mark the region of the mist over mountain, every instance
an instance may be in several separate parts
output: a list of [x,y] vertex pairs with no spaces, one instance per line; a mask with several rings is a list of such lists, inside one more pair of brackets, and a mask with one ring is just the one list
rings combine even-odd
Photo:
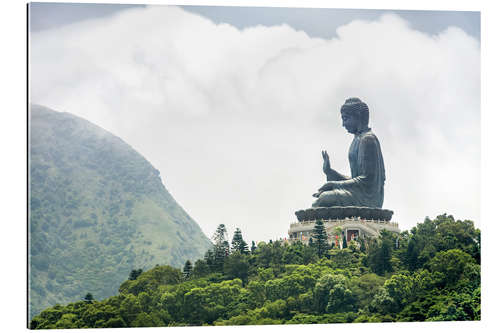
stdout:
[[121,139],[85,120],[69,113],[57,112],[38,105],[31,105],[30,124],[29,185],[29,318],[48,306],[80,300],[88,291],[97,299],[108,297],[116,293],[120,284],[133,268],[149,269],[159,263],[180,267],[188,259],[193,260],[201,257],[211,244],[198,225],[184,210],[164,187],[158,171],[147,160]]

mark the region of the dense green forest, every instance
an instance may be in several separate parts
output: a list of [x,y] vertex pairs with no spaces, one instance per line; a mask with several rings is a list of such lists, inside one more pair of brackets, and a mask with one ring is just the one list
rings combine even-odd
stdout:
[[82,300],[65,306],[59,305],[46,309],[29,323],[31,328],[129,327],[152,326],[283,324],[418,321],[480,320],[480,230],[475,228],[472,221],[455,220],[453,216],[444,214],[432,220],[427,218],[410,230],[397,234],[382,231],[381,237],[350,242],[346,248],[325,244],[324,227],[318,222],[314,234],[314,240],[308,244],[274,241],[247,244],[238,228],[229,243],[224,225],[220,225],[213,237],[214,246],[205,253],[205,257],[194,262],[186,261],[182,270],[168,266],[157,266],[145,272],[137,268],[130,272],[129,279],[121,284],[118,294],[98,302],[90,293],[82,296]]
[[30,318],[46,307],[79,300],[83,292],[91,292],[97,299],[112,296],[131,270],[136,267],[148,269],[159,263],[181,267],[188,258],[201,258],[211,244],[199,227],[179,205],[165,188],[158,172],[147,160],[121,139],[85,120],[68,113],[54,111],[39,105],[32,105],[30,109],[29,194],[29,312]]

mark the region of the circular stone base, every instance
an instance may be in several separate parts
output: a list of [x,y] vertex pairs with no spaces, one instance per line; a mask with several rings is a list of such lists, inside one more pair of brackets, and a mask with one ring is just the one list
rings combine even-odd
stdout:
[[324,220],[333,219],[341,219],[355,217],[366,219],[385,221],[390,221],[394,212],[386,209],[367,207],[345,206],[347,207],[333,206],[335,207],[322,207],[310,208],[303,210],[298,210],[295,214],[300,222],[305,221],[312,221],[318,219]]

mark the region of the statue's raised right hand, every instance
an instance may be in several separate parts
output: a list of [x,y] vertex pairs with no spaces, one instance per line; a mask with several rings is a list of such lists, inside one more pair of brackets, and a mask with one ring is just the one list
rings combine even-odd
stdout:
[[323,163],[323,170],[325,174],[328,174],[331,170],[330,162],[329,157],[329,156],[326,150],[324,151],[322,151]]

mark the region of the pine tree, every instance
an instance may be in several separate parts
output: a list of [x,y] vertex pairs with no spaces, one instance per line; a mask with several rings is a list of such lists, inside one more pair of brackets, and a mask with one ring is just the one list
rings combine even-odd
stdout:
[[215,245],[223,243],[227,238],[227,232],[226,228],[224,224],[219,224],[213,236],[212,235],[212,239],[215,243]]
[[257,247],[256,246],[255,241],[252,240],[251,251],[251,253],[254,253]]
[[84,298],[84,301],[87,303],[92,303],[94,299],[93,295],[91,293],[87,293]]
[[248,245],[243,239],[241,231],[239,228],[236,228],[231,244],[231,248],[232,252],[238,252],[242,254],[248,254],[249,252]]
[[342,248],[347,248],[348,244],[347,242],[345,233],[343,233],[343,241],[342,239],[343,244]]
[[314,245],[316,248],[318,257],[322,257],[326,252],[328,248],[327,239],[327,234],[324,225],[322,221],[318,219],[313,230],[312,238],[314,238]]
[[183,270],[183,275],[186,280],[190,278],[192,273],[193,267],[190,261],[188,259],[185,263]]
[[215,255],[213,249],[208,249],[204,256],[204,260],[203,260],[207,265],[210,271],[213,272],[215,271]]
[[226,228],[224,224],[220,224],[217,229],[213,237],[212,238],[214,242],[213,254],[214,258],[213,267],[214,271],[222,272],[225,258],[229,255],[229,244],[226,237],[227,233]]

